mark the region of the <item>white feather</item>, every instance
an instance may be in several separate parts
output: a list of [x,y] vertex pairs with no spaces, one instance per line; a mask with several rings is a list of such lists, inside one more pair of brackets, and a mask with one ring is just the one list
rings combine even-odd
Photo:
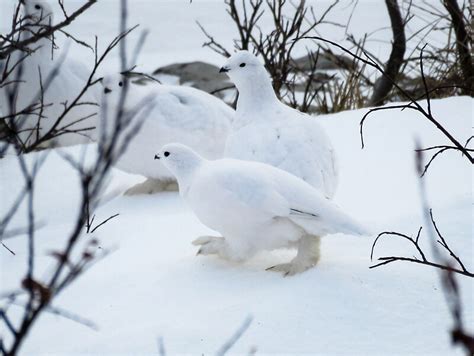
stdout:
[[[142,120],[141,128],[132,138],[127,149],[117,162],[117,167],[130,173],[140,174],[148,178],[164,180],[174,180],[173,175],[161,164],[151,164],[154,155],[164,144],[172,142],[181,142],[191,147],[205,157],[213,159],[222,157],[226,139],[230,129],[230,124],[234,117],[234,110],[219,99],[202,91],[190,87],[166,85],[155,83],[144,86],[134,85],[130,83],[124,107],[127,112],[137,107],[150,106],[150,111],[144,117],[139,116],[144,112],[140,110],[129,120]],[[125,78],[120,75],[104,77],[103,84],[110,92],[103,97],[111,111],[101,119],[108,135],[115,126],[113,108],[117,107],[120,94]],[[125,132],[125,136],[133,126],[132,125]]]
[[299,177],[319,190],[327,197],[333,197],[337,187],[338,179],[337,164],[334,150],[329,139],[315,118],[309,116],[289,107],[278,100],[273,90],[270,78],[264,67],[255,56],[246,51],[240,51],[229,58],[223,68],[236,85],[239,92],[239,98],[237,104],[236,119],[226,145],[225,157],[263,162],[282,169]]
[[262,163],[232,159],[206,160],[187,147],[179,144],[170,144],[164,146],[160,154],[161,160],[177,178],[181,194],[201,221],[206,225],[222,234],[225,238],[225,251],[221,251],[223,256],[232,259],[246,259],[261,250],[269,250],[281,247],[287,247],[308,235],[321,237],[328,234],[341,233],[359,235],[364,233],[364,229],[344,212],[331,200],[323,196],[319,191],[300,179],[278,168]]

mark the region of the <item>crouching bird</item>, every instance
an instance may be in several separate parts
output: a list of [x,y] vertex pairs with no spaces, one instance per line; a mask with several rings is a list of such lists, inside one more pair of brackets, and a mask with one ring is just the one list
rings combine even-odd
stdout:
[[340,209],[336,204],[303,180],[283,170],[263,163],[226,158],[215,160],[206,160],[188,147],[178,143],[171,143],[164,146],[156,156],[176,177],[181,195],[203,224],[223,235],[219,236],[201,236],[192,243],[199,246],[198,254],[207,255],[215,254],[223,258],[235,261],[244,261],[262,250],[271,250],[284,247],[297,247],[297,256],[290,262],[271,267],[267,270],[279,271],[286,275],[293,275],[304,271],[316,265],[320,257],[320,240],[322,236],[335,233],[362,235],[366,233],[365,229]]

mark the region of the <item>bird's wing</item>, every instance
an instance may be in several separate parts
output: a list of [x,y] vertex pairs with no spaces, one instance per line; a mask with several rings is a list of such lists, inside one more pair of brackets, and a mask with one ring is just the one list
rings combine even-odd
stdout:
[[[270,217],[287,217],[290,213],[290,207],[287,199],[283,196],[267,181],[260,179],[262,177],[258,169],[259,164],[255,162],[247,162],[243,168],[240,164],[242,162],[231,159],[223,159],[219,161],[229,162],[227,171],[219,177],[219,186],[226,190],[229,196],[231,196],[242,205],[246,206],[250,211],[254,211],[257,214],[263,214]],[[233,170],[235,162],[243,169]],[[248,167],[254,167],[254,170],[244,170]]]
[[304,211],[294,208],[291,208],[290,206],[290,211],[289,215],[292,216],[303,218],[313,219],[315,218],[319,218],[319,216],[318,214],[314,212],[310,212]]
[[276,183],[276,190],[283,198],[287,200],[289,209],[287,216],[290,220],[306,230],[308,233],[316,235],[324,235],[332,233],[346,233],[359,235],[365,233],[364,229],[341,209],[331,200],[327,198],[319,191],[297,178],[284,172],[271,169],[273,179]]
[[[177,86],[161,85],[157,90],[156,100],[157,104],[156,110],[161,113],[164,119],[160,122],[160,126],[165,125],[170,128],[179,129],[185,129],[189,131],[197,132],[201,131],[206,132],[215,132],[222,135],[226,134],[230,125],[226,116],[222,114],[222,107],[225,105],[218,99],[209,94],[193,88],[181,87]],[[229,108],[231,113],[233,111]]]

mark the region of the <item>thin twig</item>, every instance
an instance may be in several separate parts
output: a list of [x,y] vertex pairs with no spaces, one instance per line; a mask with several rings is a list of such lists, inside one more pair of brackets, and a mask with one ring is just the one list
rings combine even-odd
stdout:
[[236,331],[221,347],[216,353],[217,356],[224,356],[235,344],[242,336],[244,334],[251,324],[253,319],[250,315],[244,321],[242,324]]

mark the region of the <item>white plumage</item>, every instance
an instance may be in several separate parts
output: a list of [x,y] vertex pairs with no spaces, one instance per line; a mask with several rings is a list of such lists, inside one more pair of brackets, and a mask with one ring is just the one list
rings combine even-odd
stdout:
[[177,178],[181,195],[190,206],[202,223],[222,234],[223,237],[202,236],[193,243],[201,246],[199,253],[206,254],[215,254],[231,260],[245,260],[261,250],[270,250],[283,247],[298,246],[297,256],[289,263],[272,267],[272,269],[291,274],[301,272],[316,264],[319,259],[319,245],[321,236],[334,233],[363,234],[364,229],[327,198],[309,184],[285,171],[266,164],[232,159],[206,160],[189,148],[180,144],[170,144],[164,146],[157,156],[173,173]]
[[[27,146],[50,131],[53,127],[63,133],[46,144],[61,146],[89,142],[95,138],[96,114],[98,110],[96,105],[82,104],[69,111],[60,122],[56,121],[64,111],[63,103],[71,104],[73,100],[77,97],[87,82],[89,71],[82,63],[55,51],[53,56],[51,39],[45,38],[33,44],[30,49],[35,51],[25,59],[20,71],[18,65],[9,78],[21,80],[13,108],[9,108],[7,96],[13,85],[7,86],[0,91],[0,106],[3,113],[18,112],[35,103],[40,103],[41,81],[44,88],[42,119],[38,119],[39,110],[33,115],[24,115],[17,119],[16,123],[20,129],[19,137]],[[24,0],[24,12],[30,24],[48,25],[53,24],[53,11],[47,1],[39,0]],[[89,88],[79,101],[79,103],[97,103],[100,96],[100,86],[97,85]],[[11,68],[24,56],[25,52],[15,51],[9,61],[2,64]],[[54,70],[59,71],[48,87],[47,83]],[[28,32],[23,32],[23,39],[32,35]],[[40,82],[40,72],[42,78]]]
[[247,51],[239,51],[229,58],[220,71],[227,73],[236,86],[239,92],[236,114],[232,132],[229,136],[226,146],[225,155],[227,157],[263,162],[282,169],[299,177],[321,191],[326,197],[334,197],[338,180],[337,167],[334,150],[328,137],[315,119],[288,106],[279,101],[274,92],[269,75],[257,58]]
[[[150,160],[159,148],[169,142],[180,142],[190,146],[206,158],[213,159],[222,157],[227,137],[230,130],[230,124],[234,117],[235,111],[219,99],[202,91],[190,87],[163,85],[154,83],[143,86],[130,84],[124,107],[126,111],[135,111],[131,119],[139,117],[150,104],[152,110],[139,120],[143,120],[142,126],[132,139],[127,149],[117,162],[117,167],[130,173],[139,174],[149,178],[145,182],[130,189],[127,194],[150,193],[166,189],[172,189],[169,183],[175,182],[174,177],[163,164],[150,164]],[[117,106],[124,83],[126,77],[119,75],[104,78],[103,83],[107,94],[103,96],[107,102],[107,106],[111,109]],[[108,133],[114,126],[115,115],[107,114],[104,124]],[[136,111],[137,108],[145,107]]]

